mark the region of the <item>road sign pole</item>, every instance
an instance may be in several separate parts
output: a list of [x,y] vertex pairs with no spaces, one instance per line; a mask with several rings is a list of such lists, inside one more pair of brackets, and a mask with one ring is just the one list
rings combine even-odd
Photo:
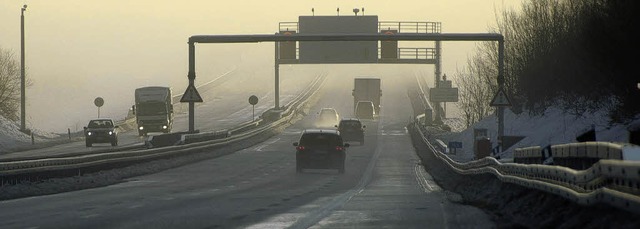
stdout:
[[[498,81],[499,89],[504,92],[504,50],[504,40],[502,39],[498,41],[499,45],[498,56]],[[500,153],[502,152],[503,148],[504,125],[504,107],[499,105],[498,110],[498,144]]]
[[[442,74],[441,69],[441,41],[436,39],[435,44],[435,57],[436,61],[435,66],[435,79],[434,88],[440,88],[441,74]],[[441,110],[440,102],[437,102],[433,105],[435,105],[435,119],[436,119],[439,124],[444,116],[444,112],[445,111]]]
[[249,104],[252,105],[252,116],[254,122],[255,120],[255,106],[258,102],[258,100],[259,100],[257,96],[253,95],[251,95],[248,100]]
[[274,42],[275,52],[275,59],[274,57],[275,66],[274,64],[275,70],[275,105],[274,109],[279,110],[279,64],[279,42]]
[[[194,86],[194,82],[196,77],[195,70],[195,43],[191,42],[189,42],[189,70],[188,72],[189,86],[192,87]],[[195,114],[195,105],[193,101],[189,101],[189,132],[195,132]]]

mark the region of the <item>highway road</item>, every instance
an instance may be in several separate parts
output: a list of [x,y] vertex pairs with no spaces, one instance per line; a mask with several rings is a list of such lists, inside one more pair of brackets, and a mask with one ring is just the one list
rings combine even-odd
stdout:
[[[266,68],[253,69],[241,68],[219,78],[214,78],[212,83],[214,86],[200,92],[204,102],[196,104],[195,127],[202,132],[227,129],[244,122],[252,120],[252,108],[248,101],[249,96],[254,95],[259,96],[259,103],[255,106],[256,118],[264,111],[274,107],[274,87],[273,70]],[[83,141],[68,143],[49,147],[10,153],[0,154],[0,160],[9,160],[19,158],[43,158],[57,155],[98,152],[113,148],[109,143],[97,143],[87,149]],[[285,68],[281,71],[280,102],[281,106],[285,105],[295,97],[306,89],[308,84],[319,75],[321,71],[307,71],[303,68]],[[173,132],[188,131],[188,104],[176,104]],[[114,148],[120,148],[135,145],[143,145],[145,138],[138,136],[137,131],[119,132],[119,144]],[[149,133],[149,135],[157,135],[162,133]],[[173,91],[177,94],[182,92]],[[203,81],[202,84],[210,82]]]
[[383,77],[383,94],[381,115],[374,121],[367,121],[365,144],[352,146],[347,150],[346,173],[340,174],[332,170],[306,170],[301,174],[295,173],[295,150],[291,143],[297,141],[301,130],[314,127],[315,112],[324,107],[335,107],[343,118],[352,116],[351,88],[353,79],[339,75],[329,75],[328,85],[336,85],[323,91],[322,97],[311,110],[310,115],[288,127],[281,133],[264,142],[229,155],[199,162],[149,175],[130,178],[121,183],[104,187],[0,202],[0,208],[5,209],[0,217],[0,228],[265,228],[495,228],[489,216],[480,209],[459,203],[459,197],[441,189],[424,169],[412,146],[405,127],[412,113],[406,93],[406,82],[414,78],[409,74],[404,82],[399,76]]

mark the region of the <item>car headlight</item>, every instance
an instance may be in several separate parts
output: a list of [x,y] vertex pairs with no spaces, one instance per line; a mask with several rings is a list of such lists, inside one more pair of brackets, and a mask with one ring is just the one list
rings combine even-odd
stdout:
[[109,131],[108,133],[109,135],[113,135],[113,131]]
[[87,135],[90,136],[92,135],[92,132],[87,132]]
[[139,126],[139,130],[143,130],[145,128],[143,126]]
[[164,125],[163,124],[162,129],[167,129],[167,127],[168,126]]

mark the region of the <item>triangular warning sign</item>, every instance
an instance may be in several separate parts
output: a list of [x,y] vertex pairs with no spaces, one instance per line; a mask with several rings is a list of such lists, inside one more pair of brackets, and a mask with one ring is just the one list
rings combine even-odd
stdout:
[[490,104],[490,106],[510,106],[512,105],[510,101],[505,92],[501,89],[500,88],[492,100]]
[[189,85],[186,90],[181,99],[180,102],[203,102],[203,100],[196,88],[193,85]]

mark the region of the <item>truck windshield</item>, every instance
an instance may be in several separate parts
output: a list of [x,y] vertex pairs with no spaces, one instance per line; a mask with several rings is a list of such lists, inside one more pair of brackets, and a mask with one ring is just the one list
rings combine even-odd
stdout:
[[136,111],[138,115],[162,115],[167,114],[167,107],[165,103],[157,102],[147,102],[143,103],[139,103],[136,107]]

